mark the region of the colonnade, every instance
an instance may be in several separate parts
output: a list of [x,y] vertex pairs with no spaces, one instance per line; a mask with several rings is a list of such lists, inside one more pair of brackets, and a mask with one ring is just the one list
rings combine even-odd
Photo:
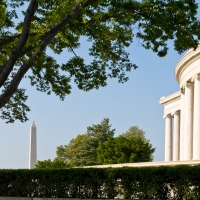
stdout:
[[200,160],[200,76],[198,73],[185,83],[181,88],[181,101],[180,110],[176,110],[176,111],[172,113],[168,113],[165,117],[166,122],[165,135],[165,161],[189,160]]

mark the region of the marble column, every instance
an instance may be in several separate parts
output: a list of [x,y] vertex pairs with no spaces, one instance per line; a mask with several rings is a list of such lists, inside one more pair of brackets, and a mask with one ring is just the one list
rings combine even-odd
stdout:
[[179,110],[177,111],[173,114],[174,118],[174,124],[173,139],[173,161],[177,161],[179,160],[180,144],[180,112]]
[[185,103],[184,105],[185,99],[185,89],[183,88],[181,88],[181,104],[180,119],[180,160],[183,160],[184,158],[184,146],[183,148],[184,140],[184,111]]
[[193,84],[189,82],[187,82],[185,86],[185,99],[184,116],[184,142],[183,151],[184,153],[183,160],[192,160],[193,155],[193,105],[194,89]]
[[200,160],[200,76],[198,75],[196,75],[196,76],[192,78],[192,80],[194,83],[194,107],[193,124],[193,160]]
[[165,131],[165,161],[172,161],[172,118],[171,114],[167,114],[165,117],[166,122]]

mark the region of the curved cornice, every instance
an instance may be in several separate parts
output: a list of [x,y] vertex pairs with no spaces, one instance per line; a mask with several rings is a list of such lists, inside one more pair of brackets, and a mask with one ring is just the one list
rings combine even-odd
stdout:
[[192,49],[190,50],[180,59],[175,68],[174,73],[177,81],[180,85],[180,79],[181,75],[185,68],[189,65],[196,60],[200,58],[200,46],[195,50]]

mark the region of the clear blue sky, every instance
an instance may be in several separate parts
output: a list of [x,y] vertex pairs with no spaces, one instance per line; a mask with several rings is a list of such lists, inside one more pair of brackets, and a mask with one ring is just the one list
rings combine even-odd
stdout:
[[[131,60],[140,67],[129,74],[129,82],[122,84],[117,83],[117,80],[109,80],[107,87],[97,90],[93,90],[89,92],[84,92],[77,89],[76,85],[72,84],[72,93],[66,97],[64,102],[54,95],[49,96],[43,93],[37,91],[29,85],[29,81],[25,81],[20,85],[26,87],[29,98],[27,104],[31,107],[31,111],[28,115],[29,121],[25,123],[21,123],[17,121],[13,124],[5,124],[5,121],[0,120],[0,168],[28,168],[29,152],[29,145],[30,127],[33,120],[35,121],[37,129],[37,140],[38,160],[54,159],[56,155],[55,151],[57,146],[69,143],[71,139],[85,132],[87,126],[101,122],[104,117],[108,117],[113,128],[116,128],[116,136],[128,130],[129,126],[137,125],[146,132],[146,137],[156,149],[154,156],[154,161],[164,161],[164,142],[165,122],[163,118],[163,106],[158,103],[159,97],[166,96],[179,90],[179,86],[174,76],[174,69],[177,63],[182,56],[173,50],[173,45],[170,43],[170,51],[166,57],[160,58],[154,53],[141,47],[140,42],[136,39],[129,49]],[[79,55],[82,55],[86,60],[90,60],[85,49],[89,45],[83,40],[83,48],[75,52]],[[65,62],[70,55],[65,53],[57,59],[61,62]]]

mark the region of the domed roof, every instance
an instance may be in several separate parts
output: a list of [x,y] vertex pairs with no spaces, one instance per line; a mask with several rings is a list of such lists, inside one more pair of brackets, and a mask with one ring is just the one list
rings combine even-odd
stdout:
[[179,61],[176,66],[174,71],[176,79],[180,85],[180,87],[193,76],[198,73],[200,73],[200,44],[196,50],[191,49],[188,51],[186,53]]

